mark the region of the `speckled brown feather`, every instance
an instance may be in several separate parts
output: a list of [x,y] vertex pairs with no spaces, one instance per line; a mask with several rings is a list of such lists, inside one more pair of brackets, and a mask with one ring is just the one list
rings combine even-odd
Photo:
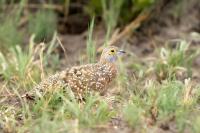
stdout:
[[91,64],[79,66],[76,66],[69,69],[67,69],[61,72],[51,76],[47,79],[43,81],[38,85],[37,85],[35,89],[41,91],[39,92],[44,92],[49,90],[49,89],[57,87],[58,88],[70,88],[74,94],[78,99],[82,99],[84,94],[91,91],[96,91],[101,93],[102,95],[106,90],[107,85],[116,77],[117,69],[111,64],[105,64],[97,63],[95,64]]
[[113,63],[106,62],[104,57],[104,53],[102,53],[102,56],[99,62],[95,64],[90,64],[78,66],[71,67],[64,70],[51,76],[45,80],[40,83],[40,84],[36,86],[35,90],[39,91],[40,92],[45,92],[55,88],[62,88],[71,89],[74,94],[78,99],[82,99],[86,93],[94,91],[100,92],[100,94],[103,94],[106,90],[109,83],[116,77],[117,71],[115,64]]

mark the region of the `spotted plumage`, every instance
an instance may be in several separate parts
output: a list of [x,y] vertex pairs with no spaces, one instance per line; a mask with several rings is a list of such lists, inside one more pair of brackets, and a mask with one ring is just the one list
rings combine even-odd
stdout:
[[90,64],[78,66],[71,67],[64,70],[51,76],[47,79],[43,81],[38,85],[36,86],[35,90],[39,92],[45,92],[55,88],[62,88],[71,89],[74,94],[78,99],[82,99],[87,92],[97,91],[103,94],[105,93],[108,85],[116,76],[117,74],[117,70],[115,62],[116,62],[119,53],[120,54],[124,52],[117,49],[119,48],[112,46],[105,48],[103,51],[99,62],[94,64]]

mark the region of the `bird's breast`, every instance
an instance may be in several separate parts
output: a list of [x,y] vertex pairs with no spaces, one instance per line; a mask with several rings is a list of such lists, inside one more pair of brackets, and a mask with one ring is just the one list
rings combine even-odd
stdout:
[[104,88],[115,78],[117,73],[117,69],[115,68],[116,67],[109,64],[104,64],[100,66],[97,71],[97,78],[98,76],[97,81],[97,85],[96,87],[100,89]]

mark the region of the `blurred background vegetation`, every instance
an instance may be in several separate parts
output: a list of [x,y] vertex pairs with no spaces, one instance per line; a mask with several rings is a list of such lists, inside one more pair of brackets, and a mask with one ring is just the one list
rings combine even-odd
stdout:
[[111,32],[118,26],[122,27],[128,23],[132,20],[137,17],[138,14],[152,7],[156,2],[156,0],[62,0],[58,1],[54,0],[37,0],[33,1],[29,0],[0,0],[0,21],[1,25],[0,30],[0,46],[5,48],[26,42],[31,35],[35,33],[35,41],[39,42],[42,41],[48,41],[52,39],[54,31],[63,34],[79,34],[87,30],[90,21],[92,17],[96,17],[96,23],[103,23],[107,29]]

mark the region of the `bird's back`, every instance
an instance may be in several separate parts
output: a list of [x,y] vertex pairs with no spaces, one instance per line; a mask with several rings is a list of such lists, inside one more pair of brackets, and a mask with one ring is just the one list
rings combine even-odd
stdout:
[[56,88],[60,87],[61,88],[69,88],[74,92],[75,96],[81,99],[82,99],[83,95],[88,92],[97,91],[101,93],[104,93],[106,89],[106,87],[115,77],[117,72],[115,67],[114,66],[110,64],[105,64],[97,63],[95,64],[91,64],[79,66],[71,67],[73,68],[68,68],[52,76],[40,83],[37,87],[40,90],[44,90],[44,89],[48,91],[47,89],[56,87]]

